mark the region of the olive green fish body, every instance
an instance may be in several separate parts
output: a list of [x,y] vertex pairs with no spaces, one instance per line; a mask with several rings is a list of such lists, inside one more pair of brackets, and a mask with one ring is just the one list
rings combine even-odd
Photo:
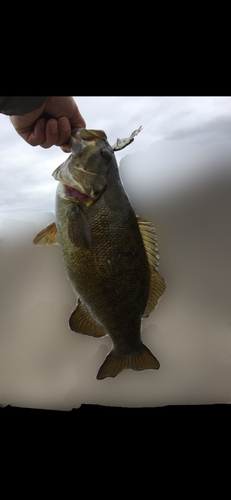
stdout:
[[[81,301],[95,321],[103,326],[113,341],[115,351],[119,354],[132,353],[133,349],[140,349],[140,322],[148,300],[150,281],[150,272],[147,257],[136,217],[121,184],[110,183],[110,178],[107,188],[97,203],[88,208],[79,206],[74,202],[63,199],[57,194],[56,213],[56,222],[58,237],[66,272],[73,286]],[[90,227],[91,241],[89,245],[83,243],[81,237],[76,239],[76,243],[71,241],[69,235],[71,223],[68,214],[75,213],[82,226],[78,231],[85,233]]]
[[141,341],[141,319],[148,316],[156,305],[165,288],[165,282],[158,272],[158,253],[155,229],[150,222],[137,218],[121,183],[114,153],[107,141],[105,132],[81,129],[74,132],[71,139],[72,154],[52,175],[60,181],[57,188],[56,201],[56,220],[34,238],[34,243],[43,245],[59,243],[66,272],[78,297],[78,303],[69,320],[70,328],[77,332],[98,337],[109,334],[113,343],[113,348],[98,372],[97,378],[102,379],[109,376],[114,377],[125,368],[131,368],[135,370],[159,369],[159,362]]

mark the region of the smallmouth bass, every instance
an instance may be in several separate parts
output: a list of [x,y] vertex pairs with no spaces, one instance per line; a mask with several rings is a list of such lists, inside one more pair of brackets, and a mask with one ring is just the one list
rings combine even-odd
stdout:
[[70,316],[69,325],[73,331],[98,338],[107,334],[112,338],[113,348],[98,371],[97,378],[116,377],[122,370],[130,368],[134,370],[158,369],[160,365],[158,361],[148,348],[141,342],[141,319],[148,316],[152,312],[165,289],[165,282],[158,272],[158,253],[156,232],[152,223],[136,216],[134,212],[121,182],[113,148],[109,145],[106,135],[103,131],[82,129],[74,130],[70,139],[71,155],[51,174],[59,182],[56,195],[56,214],[54,222],[38,233],[33,242],[40,245],[59,244],[66,273],[78,297],[77,307]]

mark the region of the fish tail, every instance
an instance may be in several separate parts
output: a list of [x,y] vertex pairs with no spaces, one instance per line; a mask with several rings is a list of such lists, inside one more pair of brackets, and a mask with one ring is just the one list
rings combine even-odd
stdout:
[[125,369],[132,369],[136,371],[140,371],[150,369],[159,369],[160,365],[158,361],[148,348],[142,343],[142,350],[139,352],[131,356],[119,356],[114,353],[113,350],[108,354],[104,362],[101,366],[99,370],[96,379],[101,380],[107,377],[116,377],[119,373]]

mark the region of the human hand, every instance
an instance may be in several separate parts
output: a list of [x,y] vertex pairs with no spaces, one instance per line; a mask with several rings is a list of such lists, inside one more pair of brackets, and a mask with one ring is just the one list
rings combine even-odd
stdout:
[[73,97],[67,96],[55,97],[48,97],[44,104],[40,108],[21,116],[15,115],[11,116],[11,121],[16,131],[26,142],[32,146],[36,146],[39,145],[44,148],[48,148],[54,145],[59,146],[65,152],[70,152],[70,147],[68,143],[72,129],[86,127],[86,123],[80,113]]

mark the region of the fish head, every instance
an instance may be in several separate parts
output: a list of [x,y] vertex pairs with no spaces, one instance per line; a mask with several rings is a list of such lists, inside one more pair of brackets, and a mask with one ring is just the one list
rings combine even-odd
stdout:
[[107,140],[106,134],[100,130],[88,130],[83,128],[73,130],[69,142],[71,149],[71,154],[64,163],[61,164],[52,174],[54,178],[63,184],[63,197],[68,198],[72,198],[73,200],[88,206],[97,200],[106,188],[108,172],[115,161],[114,152]]

